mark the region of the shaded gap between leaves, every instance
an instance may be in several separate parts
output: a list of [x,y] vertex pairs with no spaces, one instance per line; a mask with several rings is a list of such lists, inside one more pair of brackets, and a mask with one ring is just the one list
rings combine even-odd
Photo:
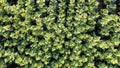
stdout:
[[35,11],[39,11],[38,4],[37,5],[37,0],[34,0],[35,3],[34,4]]
[[107,61],[103,60],[101,60],[97,57],[95,57],[93,61],[94,61],[95,67],[99,68],[98,65],[100,62],[105,63],[107,66]]
[[70,41],[70,38],[67,38],[65,35],[64,41]]
[[19,65],[14,62],[10,63],[7,63],[7,68],[21,68],[20,65]]
[[37,36],[39,40],[45,40],[44,36],[40,35],[38,36]]
[[98,11],[102,10],[100,9],[105,9],[106,7],[105,2],[104,4],[104,0],[97,0],[99,3],[98,7]]
[[43,12],[40,16],[40,18],[43,18],[48,16],[49,15],[48,12]]
[[81,43],[82,45],[83,43],[83,45],[87,43],[87,42],[84,38]]
[[65,13],[65,22],[64,26],[68,27],[67,22],[66,24],[68,16],[68,11],[69,7],[68,9],[70,2],[70,0],[66,0],[66,4]]
[[34,42],[31,42],[27,44],[25,48],[29,49],[30,47],[33,43]]
[[16,5],[18,0],[7,0],[7,2],[11,5]]
[[77,8],[76,10],[78,0],[75,0],[75,6],[74,9],[76,13]]
[[44,23],[42,27],[44,31],[47,31],[47,25],[45,24]]
[[57,23],[58,19],[59,11],[59,7],[58,7],[60,2],[61,1],[57,0],[57,3],[55,11],[56,13],[55,19],[55,23]]
[[119,15],[120,15],[120,0],[116,0],[116,14]]
[[100,40],[110,40],[110,36],[101,36]]
[[94,34],[97,36],[101,36],[99,32],[100,32],[99,24],[95,24],[95,26],[93,30],[90,30],[86,32],[88,34],[92,36],[94,36]]
[[85,0],[85,2],[88,2],[88,0]]
[[30,24],[33,25],[37,25],[36,20],[31,20]]
[[[77,7],[76,9],[78,0],[75,0],[74,5],[74,11],[72,19],[73,23],[75,20],[76,13]],[[75,29],[74,24],[72,27]]]
[[49,7],[50,1],[51,0],[45,0],[45,4],[48,8]]

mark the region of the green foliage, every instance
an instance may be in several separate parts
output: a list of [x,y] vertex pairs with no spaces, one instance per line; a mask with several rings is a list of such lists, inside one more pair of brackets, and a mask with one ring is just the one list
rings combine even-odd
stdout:
[[116,14],[116,8],[115,0],[104,0],[106,7],[107,8],[103,8],[99,9],[100,2],[96,0],[17,0],[11,1],[11,3],[7,2],[7,0],[0,0],[0,67],[3,68],[14,66],[22,68],[119,68],[120,66],[120,16]]

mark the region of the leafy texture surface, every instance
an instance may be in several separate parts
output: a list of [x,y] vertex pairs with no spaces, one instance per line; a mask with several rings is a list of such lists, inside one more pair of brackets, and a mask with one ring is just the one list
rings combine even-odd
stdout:
[[118,0],[0,0],[0,68],[120,68],[120,1]]

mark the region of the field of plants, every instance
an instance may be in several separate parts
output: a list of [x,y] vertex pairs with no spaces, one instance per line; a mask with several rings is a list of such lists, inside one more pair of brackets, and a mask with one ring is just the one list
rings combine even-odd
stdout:
[[120,0],[0,0],[0,68],[120,68]]

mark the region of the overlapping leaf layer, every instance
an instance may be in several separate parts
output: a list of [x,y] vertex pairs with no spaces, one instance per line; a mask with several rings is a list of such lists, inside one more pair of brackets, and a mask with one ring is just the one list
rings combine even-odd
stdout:
[[119,0],[0,0],[0,68],[54,68],[120,68],[120,4]]

